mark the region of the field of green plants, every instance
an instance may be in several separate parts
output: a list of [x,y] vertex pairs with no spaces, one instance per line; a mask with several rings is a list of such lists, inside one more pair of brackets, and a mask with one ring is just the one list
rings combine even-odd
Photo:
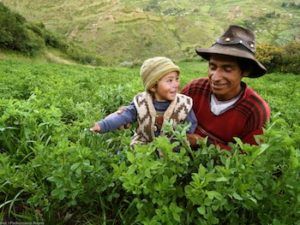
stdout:
[[[127,224],[143,224],[148,225],[173,224],[252,224],[295,225],[300,224],[300,81],[300,75],[272,73],[258,79],[246,79],[247,83],[263,96],[270,104],[272,111],[272,117],[262,138],[264,142],[259,146],[252,146],[241,143],[238,139],[231,152],[221,150],[212,146],[207,146],[204,139],[199,150],[193,152],[185,143],[185,126],[181,127],[172,133],[177,141],[171,144],[163,137],[158,138],[151,144],[137,147],[133,152],[129,147],[132,129],[120,130],[102,135],[89,133],[88,129],[95,121],[116,110],[119,106],[128,104],[136,93],[143,90],[139,75],[139,68],[96,67],[35,63],[31,63],[15,60],[1,60],[0,68],[0,222],[32,222],[48,224]],[[185,62],[180,64],[182,71],[182,86],[192,79],[206,74],[206,64],[199,62]],[[156,153],[157,147],[163,151],[165,157],[159,158]],[[180,152],[176,153],[171,150],[179,144]],[[247,154],[239,154],[240,148]]]

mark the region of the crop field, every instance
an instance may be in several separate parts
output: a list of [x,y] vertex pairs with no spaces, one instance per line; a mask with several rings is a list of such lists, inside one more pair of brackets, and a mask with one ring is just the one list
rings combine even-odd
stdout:
[[[137,147],[134,152],[129,148],[130,138],[134,129],[119,130],[105,134],[91,134],[88,128],[95,122],[124,105],[129,104],[135,94],[143,90],[138,68],[106,67],[95,67],[28,62],[15,60],[1,60],[0,65],[0,221],[33,222],[44,224],[173,224],[300,224],[300,75],[271,73],[257,79],[244,78],[248,85],[252,87],[269,102],[272,112],[272,116],[263,136],[263,143],[258,146],[245,145],[238,140],[236,144],[232,144],[232,152],[223,151],[213,146],[207,146],[204,139],[199,150],[195,151],[184,145],[184,126],[172,132],[177,141],[171,144],[163,137],[158,138],[151,144]],[[181,87],[194,78],[206,75],[206,63],[200,62],[183,62],[179,64],[182,70],[181,77]],[[180,153],[172,152],[173,145],[181,145]],[[156,153],[157,147],[164,152],[164,157],[159,158]],[[241,148],[247,154],[238,154]]]

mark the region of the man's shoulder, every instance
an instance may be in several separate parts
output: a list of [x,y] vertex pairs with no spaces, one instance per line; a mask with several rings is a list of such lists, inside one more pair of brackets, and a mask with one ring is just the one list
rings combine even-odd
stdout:
[[186,86],[193,85],[201,85],[208,84],[209,82],[208,78],[206,77],[202,77],[204,78],[198,78],[194,79],[187,84]]
[[257,103],[260,105],[268,105],[268,103],[264,100],[262,96],[259,95],[256,91],[249,87],[247,87],[245,91],[245,99],[249,100],[247,101],[252,101],[254,104]]
[[199,93],[208,92],[210,91],[210,87],[208,78],[198,78],[193,80],[186,85],[185,86],[182,90],[182,94],[191,95],[191,94],[195,94]]
[[258,115],[258,114],[266,118],[267,120],[270,116],[270,108],[267,102],[255,91],[251,88],[247,87],[243,96],[241,103],[239,104],[240,108],[244,108],[244,111],[252,115]]

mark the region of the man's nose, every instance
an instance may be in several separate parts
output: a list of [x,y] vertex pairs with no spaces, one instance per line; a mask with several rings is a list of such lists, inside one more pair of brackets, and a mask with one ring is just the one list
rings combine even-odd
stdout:
[[222,71],[218,68],[212,71],[211,72],[211,80],[216,81],[220,80],[222,76]]

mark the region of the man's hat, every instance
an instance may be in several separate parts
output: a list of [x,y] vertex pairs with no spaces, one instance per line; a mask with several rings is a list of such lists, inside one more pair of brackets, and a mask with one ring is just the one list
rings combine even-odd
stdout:
[[250,67],[251,71],[248,77],[254,78],[259,77],[263,75],[267,72],[266,68],[255,58],[255,49],[256,51],[255,42],[255,36],[253,32],[249,30],[239,26],[235,25],[231,25],[219,39],[209,48],[200,48],[196,49],[197,54],[204,58],[204,59],[208,60],[212,54],[216,54],[227,55],[240,58],[246,59],[250,63]]

